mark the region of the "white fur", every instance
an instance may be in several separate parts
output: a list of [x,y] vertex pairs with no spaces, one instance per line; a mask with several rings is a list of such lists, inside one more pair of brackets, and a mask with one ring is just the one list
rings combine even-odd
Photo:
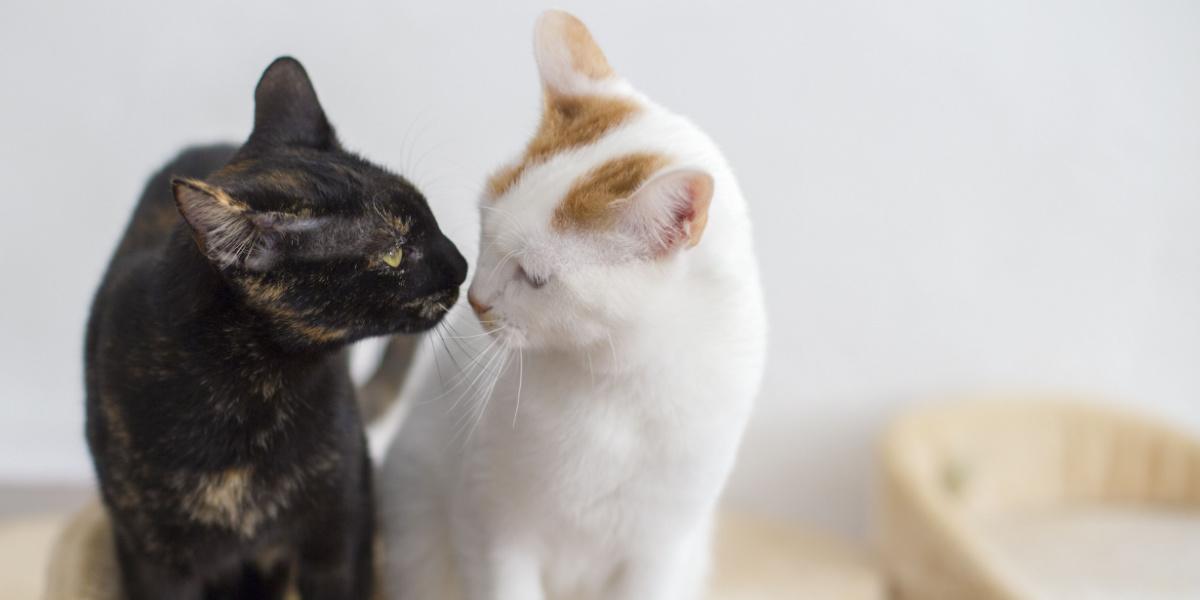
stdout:
[[[502,197],[484,202],[480,253],[470,293],[491,307],[491,336],[469,337],[461,311],[451,316],[464,339],[449,340],[449,347],[477,341],[473,365],[463,352],[454,353],[461,371],[445,356],[424,359],[428,380],[410,392],[410,412],[386,456],[379,482],[386,558],[382,579],[389,597],[401,600],[549,600],[570,599],[697,600],[702,594],[714,508],[732,466],[765,362],[765,319],[747,209],[733,175],[714,144],[690,122],[648,101],[618,79],[608,91],[636,98],[645,111],[594,144],[558,155],[531,169]],[[639,250],[644,238],[615,231],[587,234],[553,230],[551,214],[573,182],[596,165],[631,152],[659,152],[671,157],[672,167],[700,170],[712,175],[714,188],[707,228],[698,245],[651,259]],[[550,282],[537,290],[521,276],[517,266]]]

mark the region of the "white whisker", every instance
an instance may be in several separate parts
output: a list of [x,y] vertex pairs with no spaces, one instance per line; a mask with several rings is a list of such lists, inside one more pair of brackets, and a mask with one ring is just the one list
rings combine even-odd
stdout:
[[512,426],[515,430],[519,411],[523,381],[524,362],[523,357],[523,349],[519,349],[519,373],[517,390],[514,410]]

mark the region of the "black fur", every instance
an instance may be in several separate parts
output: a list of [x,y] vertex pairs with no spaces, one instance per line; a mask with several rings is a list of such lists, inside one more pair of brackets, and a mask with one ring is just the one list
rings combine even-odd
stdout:
[[373,527],[371,473],[344,350],[347,344],[368,336],[420,331],[433,326],[455,300],[466,273],[466,261],[440,231],[423,197],[409,182],[342,149],[299,62],[283,57],[268,67],[256,90],[255,129],[243,147],[215,146],[187,150],[150,180],[96,295],[86,337],[87,436],[104,501],[114,524],[125,591],[130,599],[275,598],[293,581],[305,600],[363,600],[371,594]]

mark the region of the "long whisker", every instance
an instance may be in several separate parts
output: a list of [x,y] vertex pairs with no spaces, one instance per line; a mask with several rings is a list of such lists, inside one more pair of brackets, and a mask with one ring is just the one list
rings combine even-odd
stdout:
[[[502,351],[495,354],[486,366],[480,372],[472,383],[464,392],[463,398],[475,387],[475,392],[471,395],[474,399],[473,403],[479,408],[467,409],[459,419],[459,428],[456,437],[464,432],[468,423],[474,422],[466,439],[468,443],[474,431],[486,410],[487,402],[490,397],[491,391],[499,377],[499,373],[503,370],[509,353]],[[486,373],[492,380],[489,385],[487,380],[480,378]],[[490,369],[498,363],[500,367],[494,372]],[[476,387],[477,382],[482,382]]]
[[594,370],[592,357],[590,347],[585,353],[589,369],[590,378],[592,387],[595,388],[595,374]]
[[523,349],[518,349],[519,363],[519,373],[517,390],[514,410],[512,428],[516,428],[517,419],[519,411],[523,381],[524,360],[523,359]]
[[[482,350],[471,360],[465,368],[461,368],[459,372],[451,377],[450,386],[444,388],[441,393],[434,397],[421,402],[421,404],[430,404],[441,400],[460,388],[467,380],[471,375],[471,367],[477,364],[486,357],[490,360],[495,354],[490,352],[499,342],[498,338]],[[448,410],[448,412],[453,409],[460,401],[456,401]]]
[[[454,410],[468,394],[467,394],[487,371],[490,366],[494,363],[496,359],[504,354],[502,346],[498,351],[491,353],[487,361],[471,381],[471,382],[459,397],[451,406],[448,410]],[[480,356],[481,356],[501,341],[497,338]],[[455,383],[455,388],[459,385]],[[478,361],[479,357],[475,359]]]
[[[433,336],[427,336],[430,342],[435,363],[435,369],[438,375],[440,384],[444,389],[446,382],[440,365],[439,354],[439,350],[433,342]],[[448,348],[446,348],[446,341],[443,335],[442,328],[444,321],[434,328],[434,332],[438,337],[444,349],[445,347],[448,354]]]
[[449,335],[446,337],[450,339],[461,340],[466,340],[489,336],[494,334],[491,332],[484,332],[482,333],[462,336],[460,335]]
[[492,375],[492,381],[484,393],[481,397],[480,407],[476,414],[471,430],[467,436],[466,443],[469,444],[483,419],[497,385],[506,367],[511,356],[511,353],[505,351],[503,359]]
[[[451,340],[463,355],[468,355],[470,354],[464,347],[461,339],[464,339],[454,327],[449,318],[442,321],[450,332],[455,335],[450,336]],[[451,351],[449,347],[447,347],[447,352],[461,372],[462,368],[457,359]]]

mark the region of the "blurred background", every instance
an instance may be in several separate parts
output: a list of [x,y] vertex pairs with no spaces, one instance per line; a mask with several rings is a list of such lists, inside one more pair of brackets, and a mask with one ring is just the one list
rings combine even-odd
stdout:
[[[649,96],[695,120],[721,144],[740,179],[753,213],[771,323],[770,366],[727,499],[738,507],[861,538],[869,528],[876,436],[889,419],[911,404],[1005,390],[1064,393],[1128,404],[1200,432],[1200,3],[1179,1],[645,2],[560,3],[588,23],[615,68]],[[531,27],[544,2],[514,1],[467,7],[460,3],[356,2],[58,3],[8,0],[0,9],[0,274],[0,491],[88,486],[92,473],[82,434],[82,335],[91,295],[146,177],[185,144],[244,139],[251,125],[253,87],[264,66],[281,53],[303,60],[345,145],[408,176],[424,189],[445,229],[470,258],[477,249],[475,201],[487,173],[522,148],[539,115],[539,92],[531,49]]]

